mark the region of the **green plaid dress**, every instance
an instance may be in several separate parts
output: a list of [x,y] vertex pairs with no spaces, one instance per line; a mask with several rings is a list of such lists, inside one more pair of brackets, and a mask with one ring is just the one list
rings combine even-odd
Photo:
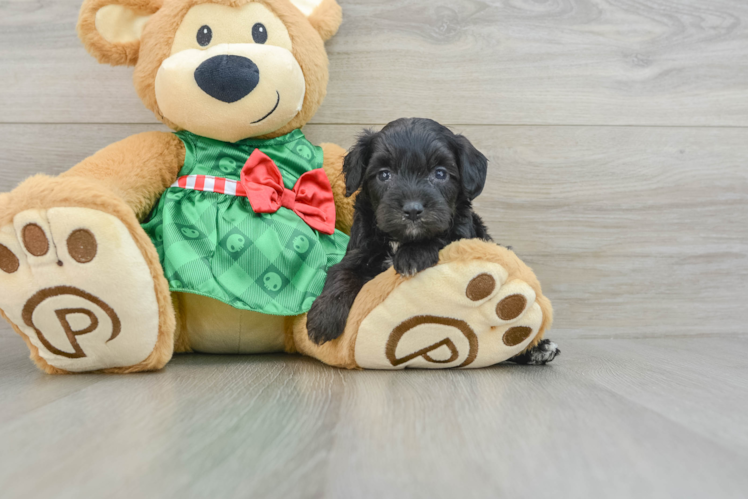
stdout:
[[[322,291],[329,268],[343,259],[349,238],[339,230],[329,236],[313,230],[291,210],[282,207],[274,214],[255,214],[247,198],[170,186],[142,226],[156,247],[171,290],[206,296],[240,309],[285,316],[306,313]],[[186,147],[185,163],[178,176],[204,175],[239,181],[241,171],[252,152],[258,149],[270,157],[280,169],[286,189],[292,189],[302,174],[323,167],[323,150],[311,144],[299,129],[287,135],[269,140],[247,140],[234,143],[226,143],[197,136],[188,132],[176,133]]]

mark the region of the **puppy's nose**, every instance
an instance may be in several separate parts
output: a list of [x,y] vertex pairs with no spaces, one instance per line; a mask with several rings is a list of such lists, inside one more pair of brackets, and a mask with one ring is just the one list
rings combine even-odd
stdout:
[[409,202],[404,205],[403,210],[406,217],[411,220],[414,221],[418,220],[422,214],[424,209],[423,205],[419,202]]
[[231,103],[238,101],[250,94],[258,85],[260,78],[259,68],[253,61],[245,57],[230,55],[223,55],[213,57],[203,62],[195,71],[195,79],[197,84],[205,93],[222,102]]

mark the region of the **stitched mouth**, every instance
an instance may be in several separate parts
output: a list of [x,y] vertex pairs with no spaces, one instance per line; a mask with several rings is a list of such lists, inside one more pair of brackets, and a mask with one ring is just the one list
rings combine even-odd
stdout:
[[260,119],[251,123],[252,124],[257,124],[263,121],[273,114],[277,109],[279,107],[280,101],[280,95],[278,91],[276,91],[277,95],[277,101],[273,109],[263,117]]

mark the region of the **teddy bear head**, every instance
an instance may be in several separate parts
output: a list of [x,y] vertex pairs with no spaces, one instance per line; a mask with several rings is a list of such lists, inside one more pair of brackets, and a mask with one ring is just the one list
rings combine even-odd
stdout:
[[185,130],[208,138],[229,142],[250,138],[269,138],[281,136],[301,127],[311,119],[324,99],[328,80],[328,61],[324,42],[336,33],[342,21],[341,9],[335,0],[86,0],[82,6],[78,26],[79,35],[87,50],[102,63],[135,66],[134,85],[144,104],[165,124],[175,130]]

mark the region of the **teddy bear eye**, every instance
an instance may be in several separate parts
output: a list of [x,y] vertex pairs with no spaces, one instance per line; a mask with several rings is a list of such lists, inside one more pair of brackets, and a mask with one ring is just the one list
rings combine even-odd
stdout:
[[258,44],[265,44],[268,38],[268,33],[266,27],[261,23],[257,23],[252,27],[252,32],[253,40]]
[[212,30],[209,26],[205,25],[198,30],[197,37],[197,41],[199,45],[203,47],[208,46],[211,42],[213,37]]

